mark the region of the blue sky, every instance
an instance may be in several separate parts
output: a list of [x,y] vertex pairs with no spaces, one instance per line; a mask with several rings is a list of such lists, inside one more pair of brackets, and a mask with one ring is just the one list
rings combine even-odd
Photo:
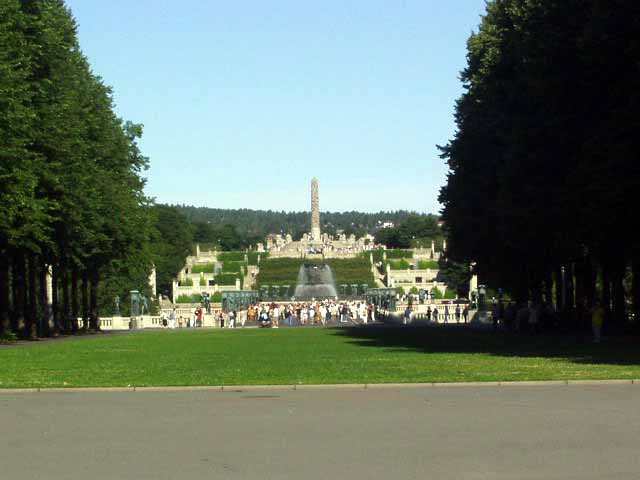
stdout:
[[445,144],[454,131],[453,106],[461,92],[459,73],[465,64],[465,43],[471,31],[476,29],[484,9],[484,0],[383,0],[263,1],[144,0],[66,0],[78,21],[81,45],[97,74],[113,87],[119,115],[146,126],[141,148],[151,160],[146,193],[162,202],[226,208],[309,210],[309,179],[319,177],[321,210],[341,211],[352,210],[371,211],[405,209],[436,213],[438,189],[445,181],[447,168],[439,158],[435,144]]

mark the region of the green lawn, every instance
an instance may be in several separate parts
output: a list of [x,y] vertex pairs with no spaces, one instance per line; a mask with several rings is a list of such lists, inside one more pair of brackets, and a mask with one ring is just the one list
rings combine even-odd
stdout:
[[166,331],[98,335],[87,338],[46,342],[23,346],[0,347],[0,388],[33,387],[136,386],[358,383],[545,380],[552,379],[640,379],[640,352],[635,341],[618,341],[596,345],[581,343],[570,337],[509,337],[459,329],[378,328],[366,329],[282,329],[268,330],[248,329],[244,330]]

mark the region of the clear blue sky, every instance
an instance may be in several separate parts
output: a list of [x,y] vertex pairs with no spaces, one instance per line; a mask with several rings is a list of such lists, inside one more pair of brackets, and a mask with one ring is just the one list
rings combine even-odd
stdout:
[[267,1],[141,0],[67,0],[79,24],[80,42],[94,69],[114,89],[118,112],[124,118],[146,125],[142,148],[151,161],[146,192],[158,201],[225,208],[309,210],[309,179],[319,177],[321,210],[341,211],[352,210],[368,211],[406,209],[436,213],[440,208],[436,198],[447,172],[434,145],[446,143],[454,131],[453,104],[461,92],[459,73],[465,64],[466,40],[484,12],[484,0],[330,0],[316,1],[282,0]]

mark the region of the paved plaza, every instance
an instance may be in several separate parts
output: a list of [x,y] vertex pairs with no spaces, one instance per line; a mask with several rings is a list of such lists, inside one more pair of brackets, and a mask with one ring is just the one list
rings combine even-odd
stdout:
[[547,386],[378,388],[365,390],[334,389],[282,390],[158,392],[0,393],[0,423],[3,432],[0,458],[3,479],[193,479],[210,478],[233,479],[518,479],[636,479],[640,470],[637,442],[640,436],[640,385]]

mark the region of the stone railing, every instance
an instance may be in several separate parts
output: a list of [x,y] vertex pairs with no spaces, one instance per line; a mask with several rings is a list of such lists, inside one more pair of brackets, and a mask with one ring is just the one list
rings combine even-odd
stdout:
[[[105,331],[118,330],[129,330],[131,327],[131,317],[125,317],[116,316],[112,317],[101,317],[99,320],[100,329]],[[147,329],[148,328],[161,328],[162,326],[160,316],[155,316],[143,315],[135,318],[137,326],[137,328]],[[83,328],[83,320],[79,317],[78,322],[79,328]]]

